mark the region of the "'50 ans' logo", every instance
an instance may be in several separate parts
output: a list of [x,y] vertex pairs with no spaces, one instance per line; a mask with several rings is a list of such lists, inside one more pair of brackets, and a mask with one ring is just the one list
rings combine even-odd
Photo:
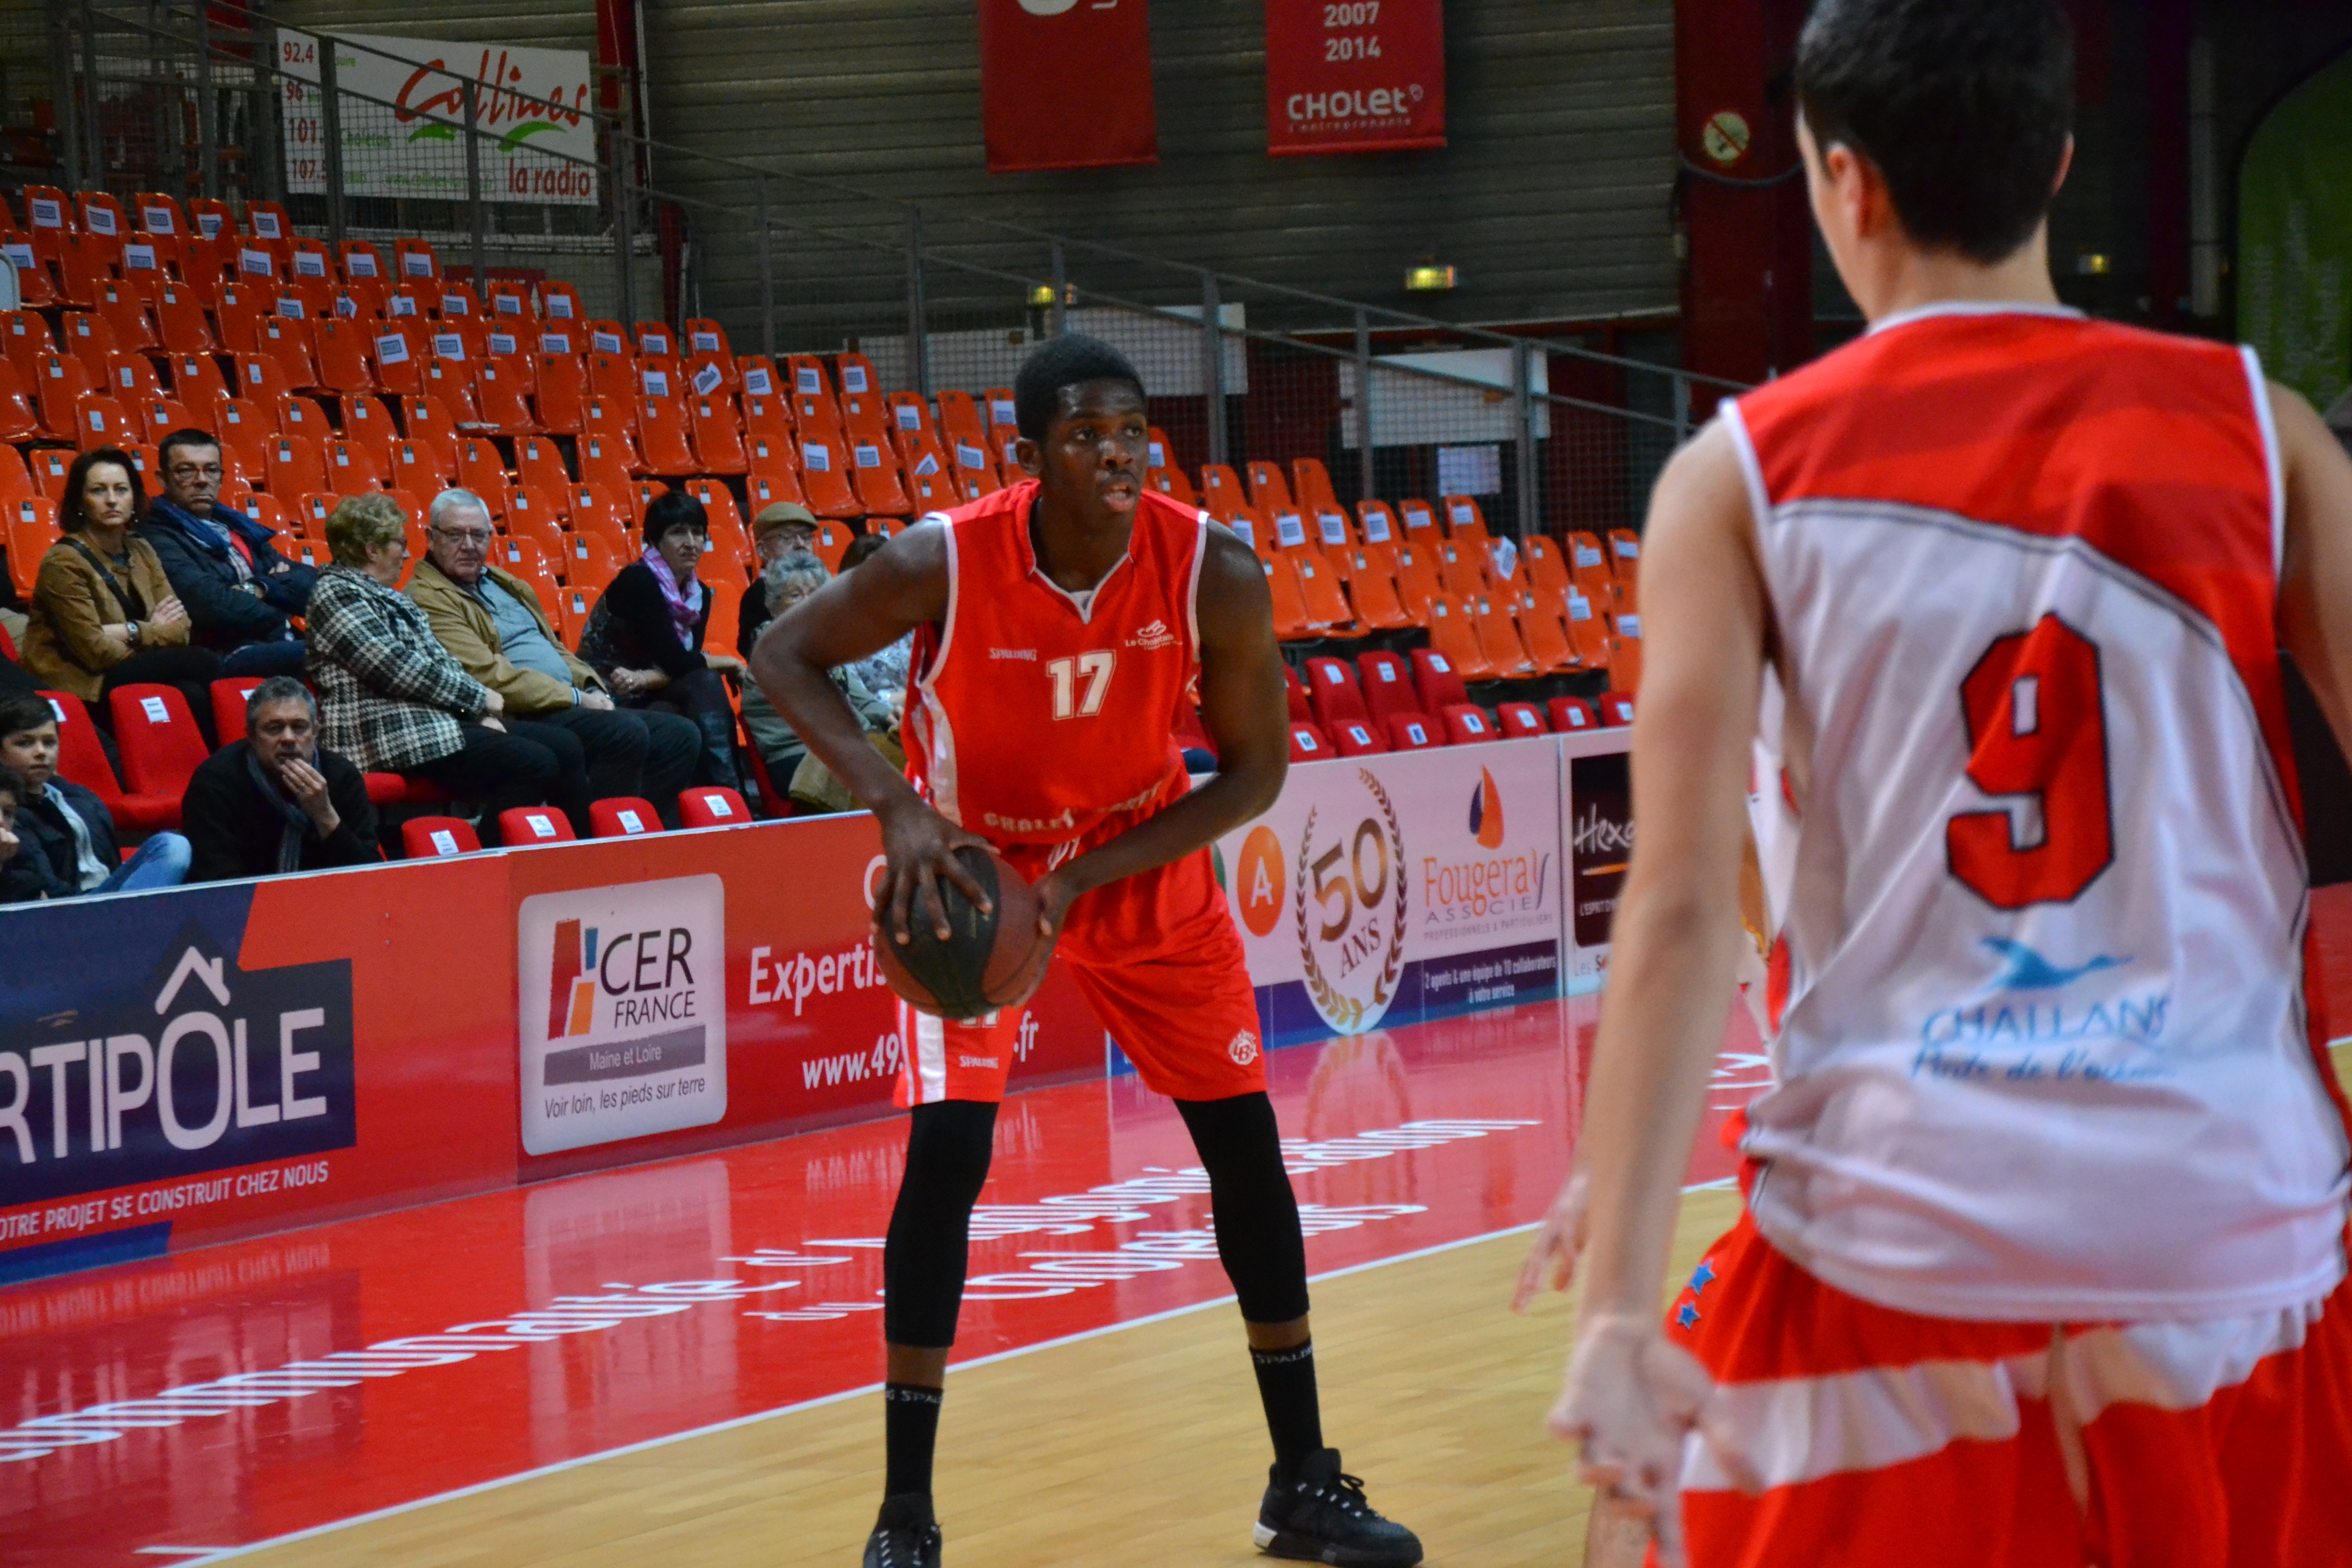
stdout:
[[1358,774],[1377,805],[1378,816],[1366,816],[1318,854],[1315,846],[1318,807],[1311,809],[1302,831],[1294,904],[1301,961],[1307,990],[1322,1018],[1343,1033],[1356,1034],[1377,1026],[1395,995],[1407,923],[1406,859],[1396,814],[1386,792],[1370,770]]

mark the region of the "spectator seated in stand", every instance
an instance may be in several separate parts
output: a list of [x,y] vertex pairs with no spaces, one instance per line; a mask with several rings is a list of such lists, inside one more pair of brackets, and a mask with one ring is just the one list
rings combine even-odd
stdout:
[[191,882],[216,881],[373,864],[379,859],[376,816],[360,768],[319,746],[317,700],[299,679],[274,675],[256,688],[246,703],[246,737],[217,752],[195,770],[183,799],[183,820],[192,847]]
[[175,832],[152,834],[126,862],[120,855],[111,814],[95,792],[56,774],[60,744],[55,710],[46,698],[36,695],[0,701],[0,763],[19,773],[29,792],[19,799],[16,827],[25,853],[41,856],[48,874],[48,897],[75,897],[173,887],[186,879],[192,856],[188,840]]
[[[885,648],[848,667],[875,696],[890,704],[895,713],[903,718],[912,655],[913,640],[911,632]],[[887,539],[877,534],[862,534],[850,543],[841,558],[841,571],[845,574],[880,552],[887,544]]]
[[20,837],[16,828],[17,813],[31,795],[30,786],[16,769],[0,763],[0,905],[28,902],[70,896],[70,891],[56,879],[45,856]]
[[218,501],[224,472],[220,444],[203,431],[183,428],[165,436],[158,458],[164,491],[150,503],[141,535],[152,546],[193,625],[192,643],[220,655],[222,674],[232,676],[300,675],[305,666],[305,648],[289,620],[303,614],[317,574],[314,568],[289,559],[274,548],[275,531]]
[[623,707],[660,709],[693,719],[701,731],[702,747],[695,783],[740,789],[734,753],[735,713],[723,674],[740,674],[743,662],[732,654],[707,653],[702,647],[712,605],[712,590],[693,574],[709,536],[705,510],[692,495],[680,489],[656,497],[646,508],[642,557],[619,571],[598,600],[582,637],[581,653],[604,677]]
[[[810,754],[806,745],[755,683],[745,683],[742,721],[772,779],[783,790],[800,813],[817,815],[857,809],[847,791],[823,763]],[[898,718],[890,704],[875,696],[848,665],[828,672],[877,750],[902,769],[906,759],[897,736]],[[762,571],[761,582],[776,616],[780,617],[831,579],[832,574],[813,552],[781,555]]]
[[504,699],[467,672],[438,643],[424,613],[396,589],[409,556],[404,517],[394,498],[379,492],[344,499],[325,527],[332,562],[320,575],[309,608],[309,674],[320,697],[320,744],[363,770],[398,773],[438,786],[461,800],[483,803],[484,841],[493,838],[499,812],[543,803],[561,810],[586,837],[589,799],[579,745],[565,731],[503,719]]
[[759,636],[774,615],[768,602],[764,574],[766,567],[786,553],[813,553],[817,524],[813,513],[805,507],[791,502],[775,502],[762,509],[752,521],[754,547],[762,574],[747,586],[741,598],[738,622],[737,651],[747,661]]
[[209,684],[219,673],[219,660],[212,651],[190,646],[191,620],[151,544],[132,531],[144,504],[141,482],[130,457],[114,447],[97,447],[79,456],[68,469],[58,521],[64,535],[42,556],[20,662],[43,689],[68,691],[84,700],[100,724],[110,722],[105,697],[122,684],[154,683],[178,687],[203,730],[211,726]]
[[605,683],[592,667],[563,647],[531,586],[488,562],[493,530],[487,504],[471,491],[449,489],[431,502],[427,558],[415,568],[406,590],[444,648],[475,679],[502,696],[507,716],[567,732],[581,750],[592,798],[632,797],[650,800],[668,826],[677,827],[677,793],[690,781],[703,743],[694,721],[670,711],[618,710]]

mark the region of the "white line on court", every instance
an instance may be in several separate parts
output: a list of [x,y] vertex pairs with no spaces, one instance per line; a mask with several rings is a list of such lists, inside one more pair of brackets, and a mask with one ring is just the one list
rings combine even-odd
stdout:
[[[189,1562],[184,1568],[195,1568],[417,1510],[596,1463],[705,1436],[877,1393],[882,1385],[877,1383],[558,1462],[236,1547],[214,1549],[214,1554]],[[951,1361],[951,1369],[971,1369],[1130,1330],[1234,1302],[1236,1297],[1227,1294],[1189,1305],[964,1361]],[[1539,1222],[1531,1222],[1309,1276],[1309,1283],[1337,1279],[1532,1231]],[[1686,1186],[1687,1194],[1733,1186],[1735,1177]]]

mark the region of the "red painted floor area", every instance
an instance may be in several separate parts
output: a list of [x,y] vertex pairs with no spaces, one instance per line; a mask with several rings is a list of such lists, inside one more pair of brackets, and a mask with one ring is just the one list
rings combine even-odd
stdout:
[[[58,1446],[0,1461],[0,1564],[48,1568],[183,1562],[530,1470],[863,1388],[880,1375],[880,1246],[899,1167],[903,1130],[897,1119],[345,1223],[0,1290],[0,1430],[53,1434]],[[1579,1114],[1596,998],[1584,997],[1275,1052],[1269,1065],[1317,1273],[1366,1265],[1528,1224],[1557,1189]],[[1007,1103],[979,1216],[958,1359],[1013,1352],[1224,1298],[1205,1197],[1181,1124],[1168,1104],[1124,1079],[1030,1092]],[[1733,1018],[1715,1114],[1743,1103],[1763,1084],[1753,1029]],[[1730,1173],[1712,1127],[1693,1155],[1694,1183]]]

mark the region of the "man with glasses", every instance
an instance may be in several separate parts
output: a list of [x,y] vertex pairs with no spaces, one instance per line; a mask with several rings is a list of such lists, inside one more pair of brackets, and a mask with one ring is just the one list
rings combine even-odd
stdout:
[[596,671],[562,645],[530,584],[489,562],[494,532],[486,503],[471,491],[452,489],[437,495],[428,509],[427,557],[416,565],[406,590],[449,655],[475,679],[502,697],[508,717],[564,731],[582,750],[591,795],[595,798],[644,797],[675,827],[677,792],[690,781],[702,740],[694,721],[668,711],[618,709]]
[[224,473],[221,449],[214,436],[184,427],[165,436],[158,457],[163,492],[152,500],[139,531],[153,549],[192,623],[192,642],[220,654],[222,674],[232,676],[302,675],[306,650],[290,620],[303,614],[317,574],[312,567],[287,558],[274,548],[275,531],[219,500]]

